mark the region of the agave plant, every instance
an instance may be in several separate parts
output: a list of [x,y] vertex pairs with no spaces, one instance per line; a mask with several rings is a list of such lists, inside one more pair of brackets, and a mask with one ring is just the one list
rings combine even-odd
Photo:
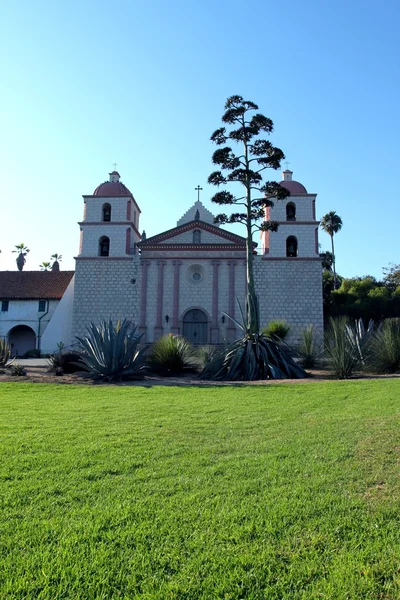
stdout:
[[[235,381],[242,381],[295,378],[306,378],[306,373],[302,366],[294,361],[289,347],[282,342],[278,342],[262,333],[252,333],[239,302],[238,303],[241,315],[242,323],[225,313],[226,317],[230,318],[243,332],[243,337],[238,339],[216,354],[204,368],[200,375],[201,379],[211,379]],[[255,298],[256,308],[256,315],[258,315],[257,301]]]
[[167,375],[180,374],[186,370],[195,368],[198,364],[199,360],[196,351],[186,339],[178,336],[171,336],[167,335],[162,337],[154,343],[148,358],[149,365],[156,371]]
[[93,377],[110,381],[118,379],[140,375],[144,365],[143,350],[139,350],[139,343],[142,336],[137,334],[137,327],[125,318],[122,323],[118,322],[114,327],[111,318],[108,322],[104,321],[98,326],[91,322],[87,328],[87,335],[83,338],[77,337],[81,350],[81,360],[86,368]]
[[7,341],[2,338],[0,338],[0,367],[4,367],[10,365],[9,360],[11,356],[11,349]]

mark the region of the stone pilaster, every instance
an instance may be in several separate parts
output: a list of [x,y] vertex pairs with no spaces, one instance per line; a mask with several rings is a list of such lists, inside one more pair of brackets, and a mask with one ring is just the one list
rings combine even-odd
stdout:
[[213,278],[212,301],[212,312],[211,335],[211,343],[215,344],[219,343],[219,324],[218,319],[219,311],[218,313],[219,295],[219,271],[220,261],[212,261],[213,271]]
[[163,306],[164,284],[164,271],[166,263],[165,261],[157,261],[158,271],[157,299],[156,318],[156,324],[154,330],[154,336],[155,340],[162,336],[164,332],[163,321]]
[[181,261],[173,261],[174,271],[174,277],[173,300],[173,316],[171,332],[175,334],[179,334],[179,311],[180,289],[180,273]]
[[139,330],[141,334],[144,334],[142,339],[145,343],[146,339],[147,329],[146,323],[147,307],[148,279],[148,270],[150,266],[150,262],[144,261],[142,263],[142,278],[140,308],[140,325]]
[[[237,262],[235,261],[228,261],[229,273],[229,306],[228,313],[231,317],[235,318],[235,308],[236,304],[235,287],[235,269]],[[231,342],[236,338],[236,329],[232,320],[228,319],[228,324],[227,331],[228,341]]]

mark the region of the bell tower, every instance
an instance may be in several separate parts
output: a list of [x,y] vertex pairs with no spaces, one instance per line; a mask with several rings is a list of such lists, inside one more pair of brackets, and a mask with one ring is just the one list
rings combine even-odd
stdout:
[[291,260],[319,257],[318,232],[319,221],[316,220],[316,194],[307,192],[305,186],[292,178],[293,174],[292,170],[286,169],[282,174],[280,185],[286,188],[291,194],[284,200],[275,202],[274,206],[265,210],[265,219],[277,221],[279,226],[277,232],[261,232],[262,252],[265,258],[275,258]]
[[132,256],[136,251],[136,245],[140,238],[139,227],[140,209],[132,193],[120,180],[120,174],[115,170],[109,173],[109,180],[102,183],[95,189],[92,195],[84,195],[84,213],[83,220],[79,223],[81,234],[79,256],[87,258],[120,258]]

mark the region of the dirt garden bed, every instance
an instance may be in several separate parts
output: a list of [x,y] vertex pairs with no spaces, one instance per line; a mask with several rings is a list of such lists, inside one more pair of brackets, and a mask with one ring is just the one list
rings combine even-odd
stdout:
[[[313,382],[322,382],[336,379],[329,370],[319,369],[311,369],[307,371],[308,378],[302,379],[265,380],[246,382],[232,382],[199,380],[194,373],[187,374],[177,377],[162,377],[155,375],[145,375],[141,380],[131,380],[113,383],[113,385],[132,386],[202,386],[253,385],[264,385],[284,383],[299,383],[303,384]],[[21,382],[26,381],[31,383],[70,384],[101,385],[105,384],[100,381],[93,381],[86,373],[82,372],[57,376],[46,366],[36,366],[24,365],[26,376],[20,377],[11,376],[6,373],[0,375],[0,382]],[[358,373],[350,379],[377,379],[400,378],[400,374],[390,375],[380,375],[364,373]]]

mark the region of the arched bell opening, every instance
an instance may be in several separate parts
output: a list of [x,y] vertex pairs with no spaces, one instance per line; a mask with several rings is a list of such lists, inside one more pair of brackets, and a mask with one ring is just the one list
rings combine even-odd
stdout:
[[296,221],[296,207],[295,203],[291,202],[288,202],[286,206],[286,220],[289,221]]
[[286,256],[289,257],[297,257],[298,255],[298,242],[296,237],[294,236],[289,236],[286,241]]
[[99,241],[99,256],[102,257],[107,257],[109,256],[110,246],[110,241],[108,237],[106,236],[102,236]]
[[105,203],[102,208],[102,221],[105,222],[110,222],[111,220],[111,206],[109,203]]

